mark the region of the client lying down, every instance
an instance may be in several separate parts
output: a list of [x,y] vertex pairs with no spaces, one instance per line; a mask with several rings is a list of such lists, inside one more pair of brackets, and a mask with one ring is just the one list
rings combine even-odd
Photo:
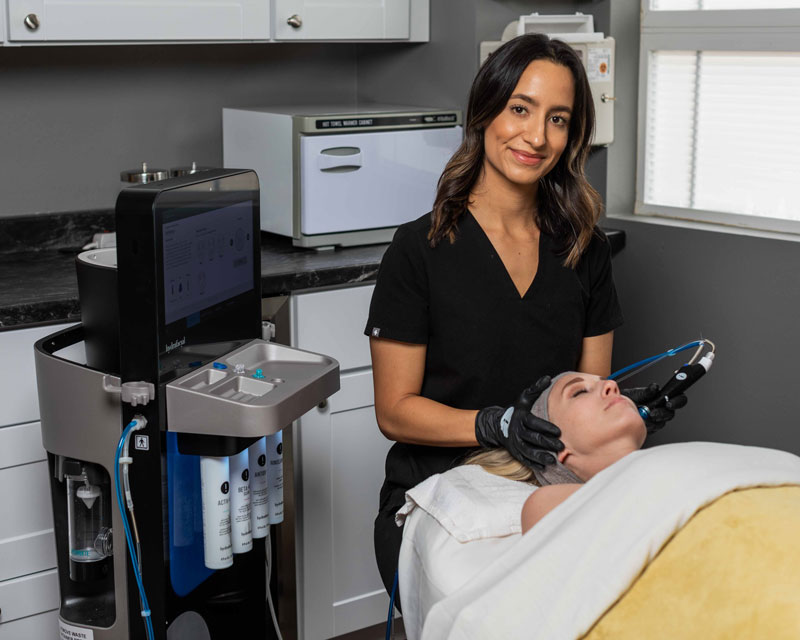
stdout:
[[531,410],[536,415],[557,425],[562,425],[562,440],[566,447],[557,455],[557,464],[540,472],[534,472],[541,489],[529,497],[522,510],[522,531],[526,532],[552,509],[580,488],[581,484],[630,453],[640,449],[646,437],[645,425],[634,402],[620,393],[617,383],[594,375],[572,372],[567,372],[556,377],[534,404]]
[[555,465],[531,479],[530,472],[500,451],[481,452],[469,460],[469,464],[430,478],[410,491],[397,519],[406,519],[400,559],[399,583],[408,638],[556,638],[731,637],[800,638],[800,483],[800,457],[764,448],[696,442],[660,446],[640,451],[646,431],[634,404],[619,393],[616,383],[573,371],[557,377],[531,410],[560,427],[565,447]]

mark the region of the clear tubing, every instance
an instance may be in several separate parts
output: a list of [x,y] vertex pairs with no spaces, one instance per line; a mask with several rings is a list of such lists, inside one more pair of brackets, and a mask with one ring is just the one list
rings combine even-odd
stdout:
[[252,549],[253,541],[251,523],[251,505],[249,479],[249,463],[248,450],[246,449],[230,457],[231,520],[231,540],[234,554],[246,553]]
[[[154,632],[151,613],[143,584],[140,567],[141,565],[140,552],[134,548],[133,539],[122,496],[122,484],[120,466],[127,467],[131,460],[128,456],[122,457],[123,447],[127,451],[128,440],[133,431],[143,429],[146,425],[146,420],[142,417],[137,417],[128,424],[124,430],[118,444],[115,456],[114,473],[115,487],[117,502],[123,524],[129,555],[133,564],[133,570],[139,593],[142,610],[141,613],[144,620],[148,640],[154,640]],[[134,508],[131,501],[130,509]]]
[[200,464],[204,546],[204,563],[210,569],[222,569],[232,566],[233,562],[231,534],[231,517],[229,467],[229,459],[225,457],[201,457]]
[[267,473],[266,438],[261,438],[248,448],[250,479],[251,517],[252,536],[257,539],[266,537],[269,532],[269,497]]

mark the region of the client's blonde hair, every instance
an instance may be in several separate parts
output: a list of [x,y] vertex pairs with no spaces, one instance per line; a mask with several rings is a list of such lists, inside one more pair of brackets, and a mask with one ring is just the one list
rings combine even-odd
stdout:
[[484,449],[472,454],[465,459],[464,464],[475,464],[481,466],[485,471],[508,479],[530,483],[536,486],[540,486],[532,470],[525,466],[514,458],[511,455],[506,449],[500,448],[494,449]]

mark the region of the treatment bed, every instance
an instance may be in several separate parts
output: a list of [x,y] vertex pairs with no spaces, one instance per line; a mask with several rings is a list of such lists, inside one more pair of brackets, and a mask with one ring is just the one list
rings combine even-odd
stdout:
[[519,638],[618,640],[649,638],[800,638],[800,457],[782,451],[744,446],[696,442],[666,445],[634,452],[596,475],[524,535],[520,533],[520,511],[533,486],[493,476],[477,466],[463,466],[430,478],[410,491],[397,519],[405,524],[399,564],[399,587],[408,640]]

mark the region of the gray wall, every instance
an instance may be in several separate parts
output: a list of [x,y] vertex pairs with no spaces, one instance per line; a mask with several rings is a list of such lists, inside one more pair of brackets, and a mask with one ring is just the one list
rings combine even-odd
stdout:
[[[625,325],[616,333],[614,363],[616,368],[703,335],[715,341],[719,353],[711,372],[689,391],[689,404],[669,427],[651,439],[653,444],[691,440],[706,440],[776,447],[800,454],[800,384],[794,359],[800,351],[800,242],[660,225],[627,219],[609,219],[606,225],[627,231],[627,246],[614,262],[615,279],[625,314]],[[617,109],[615,115],[616,140],[609,150],[608,177],[608,210],[632,213],[634,200],[638,51],[638,0],[610,0],[611,35],[617,38]],[[662,383],[672,370],[664,363],[637,378],[645,383],[651,375]]]
[[[484,39],[497,39],[507,23],[528,12],[605,11],[600,4],[587,1],[435,0],[431,2],[431,42],[422,44],[256,44],[32,47],[0,47],[0,216],[112,208],[120,187],[119,172],[140,166],[141,161],[163,168],[191,164],[219,166],[222,160],[221,113],[222,106],[255,106],[308,102],[376,101],[463,108],[478,61],[478,43]],[[605,185],[605,153],[603,149],[591,159],[590,178],[602,193]]]
[[[357,83],[359,96],[366,100],[407,104],[424,104],[461,109],[465,112],[470,86],[479,64],[479,42],[486,40],[499,40],[503,30],[508,23],[534,11],[542,13],[571,13],[576,11],[595,14],[595,30],[608,31],[609,8],[602,3],[592,0],[431,0],[431,41],[423,45],[387,45],[368,50],[366,45],[359,45]],[[606,176],[606,149],[597,149],[591,155],[587,169],[589,178],[595,188],[604,196]]]
[[298,102],[355,100],[356,44],[332,44],[260,44],[27,47],[0,47],[0,216],[30,213],[113,208],[120,184],[119,172],[140,166],[142,161],[163,168],[192,164],[222,166],[221,113],[222,106],[250,106]]

